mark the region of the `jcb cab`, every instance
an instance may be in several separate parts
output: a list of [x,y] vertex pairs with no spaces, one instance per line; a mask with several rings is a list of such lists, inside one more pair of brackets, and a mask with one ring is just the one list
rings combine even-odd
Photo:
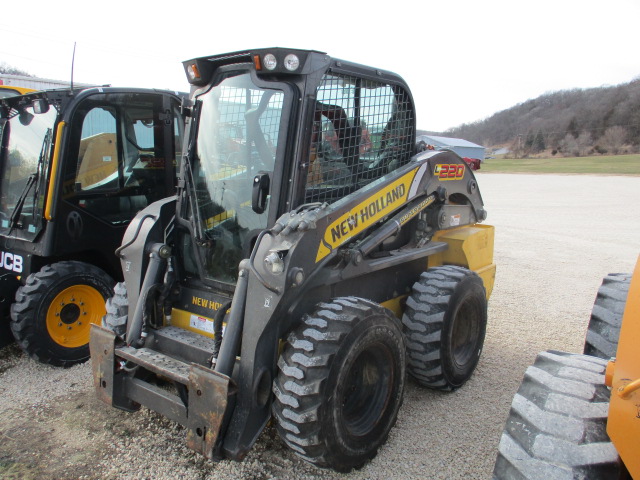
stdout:
[[0,101],[0,309],[0,346],[10,341],[9,325],[19,345],[34,358],[53,365],[67,366],[86,360],[89,355],[89,325],[100,321],[105,312],[105,299],[112,296],[115,281],[122,279],[120,264],[114,254],[131,219],[144,207],[175,192],[177,154],[180,150],[183,125],[180,114],[181,97],[175,93],[153,90],[104,88],[53,90],[6,98]]

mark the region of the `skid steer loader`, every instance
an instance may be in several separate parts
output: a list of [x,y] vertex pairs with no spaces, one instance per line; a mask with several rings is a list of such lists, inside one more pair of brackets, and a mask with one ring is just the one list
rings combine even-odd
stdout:
[[553,351],[539,353],[533,366],[527,369],[522,383],[514,398],[501,440],[493,475],[493,479],[583,479],[587,480],[640,478],[640,331],[640,256],[633,274],[611,274],[605,277],[596,297],[587,333],[583,355]]
[[129,221],[146,205],[175,193],[176,149],[181,150],[182,121],[179,112],[182,96],[166,91],[99,87],[82,90],[68,89],[36,92],[0,100],[0,346],[9,343],[14,337],[23,350],[37,360],[57,366],[68,366],[87,360],[89,355],[89,324],[100,321],[105,312],[105,300],[113,295],[115,280],[123,280],[120,265],[113,252],[119,246]]
[[321,52],[276,48],[245,51],[194,59],[183,64],[192,86],[190,105],[186,105],[185,151],[176,196],[150,205],[132,221],[118,250],[126,282],[117,285],[102,326],[91,326],[92,366],[97,395],[111,406],[130,411],[146,406],[186,426],[188,446],[210,458],[242,459],[273,415],[281,438],[299,455],[317,465],[347,472],[374,457],[396,420],[402,400],[406,370],[422,385],[444,390],[459,389],[472,374],[481,354],[487,318],[487,300],[494,284],[493,227],[479,224],[487,216],[474,174],[457,155],[450,151],[415,153],[415,111],[408,85],[393,73],[332,58]]

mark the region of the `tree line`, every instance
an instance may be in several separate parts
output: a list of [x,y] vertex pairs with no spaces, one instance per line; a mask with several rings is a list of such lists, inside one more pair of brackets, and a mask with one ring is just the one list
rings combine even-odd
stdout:
[[585,89],[574,89],[548,93],[495,114],[484,120],[462,125],[441,133],[445,136],[464,139],[488,147],[500,145],[509,147],[516,156],[525,156],[547,151],[553,155],[576,156],[599,154],[609,154],[632,153],[640,151],[640,77],[628,83],[614,86]]
[[0,65],[0,74],[17,75],[32,77],[35,76],[25,71],[18,68],[12,66],[1,60]]

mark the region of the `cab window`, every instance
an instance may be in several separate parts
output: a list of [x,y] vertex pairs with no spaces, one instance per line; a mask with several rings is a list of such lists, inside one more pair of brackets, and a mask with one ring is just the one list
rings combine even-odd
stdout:
[[413,139],[413,108],[408,94],[400,87],[344,75],[326,74],[316,93],[314,122],[305,196],[305,202],[333,202],[407,163],[411,156]]
[[[158,95],[140,94],[100,94],[89,97],[76,112],[72,124],[72,140],[71,157],[76,160],[68,162],[65,174],[64,195],[66,200],[112,224],[126,223],[140,210],[149,204],[173,193],[174,183],[167,182],[166,167],[175,172],[176,149],[182,146],[175,140],[182,135],[181,122],[175,118],[168,121],[163,111],[162,97]],[[169,152],[164,152],[168,145],[173,146]]]

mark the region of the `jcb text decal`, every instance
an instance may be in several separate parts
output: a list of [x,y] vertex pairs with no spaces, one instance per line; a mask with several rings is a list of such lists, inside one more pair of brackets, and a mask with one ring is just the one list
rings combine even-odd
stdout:
[[451,180],[458,180],[463,178],[465,170],[465,165],[459,164],[436,164],[434,171],[434,175],[442,181]]
[[13,254],[9,252],[0,252],[0,268],[4,268],[4,269],[18,273],[21,273],[23,269],[23,257],[19,255]]
[[410,185],[415,175],[415,171],[411,171],[385,188],[379,191],[344,214],[329,225],[325,231],[323,239],[317,250],[316,263],[327,256],[331,251],[349,240],[404,204],[407,200]]

